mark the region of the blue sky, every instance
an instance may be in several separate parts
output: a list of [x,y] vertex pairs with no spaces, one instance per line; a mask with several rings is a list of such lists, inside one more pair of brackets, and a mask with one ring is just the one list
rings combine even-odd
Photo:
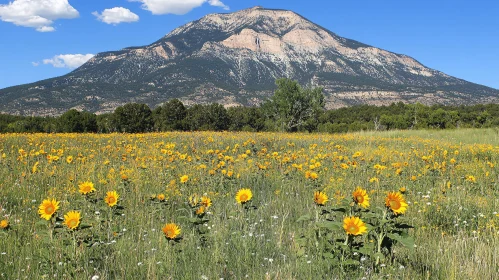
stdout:
[[341,36],[394,52],[409,55],[427,66],[466,80],[499,89],[499,1],[489,0],[424,0],[412,1],[390,0],[352,0],[348,1],[322,0],[133,0],[0,0],[0,88],[36,81],[66,74],[94,54],[100,52],[120,49],[125,47],[147,45],[157,40],[179,26],[210,13],[232,12],[258,5],[268,8],[276,8],[292,10]]

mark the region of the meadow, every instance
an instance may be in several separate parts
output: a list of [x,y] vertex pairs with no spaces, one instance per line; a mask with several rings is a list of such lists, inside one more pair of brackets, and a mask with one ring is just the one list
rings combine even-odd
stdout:
[[495,279],[499,272],[499,169],[499,132],[493,129],[462,129],[464,130],[364,132],[345,134],[318,134],[181,132],[136,134],[0,134],[0,279],[415,279]]

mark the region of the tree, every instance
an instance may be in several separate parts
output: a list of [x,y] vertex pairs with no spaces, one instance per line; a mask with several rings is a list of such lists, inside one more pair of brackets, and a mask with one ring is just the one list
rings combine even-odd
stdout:
[[135,133],[142,132],[151,131],[153,126],[152,112],[149,107],[145,104],[132,103],[128,103],[115,109],[113,116],[113,121],[118,131],[129,133]]
[[274,119],[278,125],[280,130],[291,131],[296,131],[310,119],[315,117],[324,110],[324,96],[322,93],[323,89],[319,87],[317,88],[303,88],[295,81],[284,78],[276,80],[277,89],[274,94],[274,96],[263,104],[263,109],[267,116],[268,117]]
[[61,132],[83,132],[83,126],[82,122],[81,113],[75,109],[71,109],[63,114],[58,118],[58,131]]
[[154,116],[154,124],[155,128],[162,131],[183,130],[184,120],[187,114],[187,110],[181,101],[177,99],[172,99],[161,106],[155,109],[153,114]]

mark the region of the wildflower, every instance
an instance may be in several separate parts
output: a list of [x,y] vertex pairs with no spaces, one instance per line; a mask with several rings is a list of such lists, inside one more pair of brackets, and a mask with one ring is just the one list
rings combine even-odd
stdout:
[[206,209],[204,205],[202,205],[196,210],[195,214],[196,212],[196,215],[201,216],[205,213]]
[[210,198],[205,196],[204,196],[202,197],[201,198],[201,202],[200,202],[205,208],[206,206],[206,208],[211,206],[212,204],[212,202]]
[[42,219],[50,220],[53,215],[59,208],[59,202],[54,199],[50,200],[51,199],[46,199],[45,201],[44,199],[39,208],[38,212]]
[[182,183],[186,183],[189,179],[188,175],[184,175],[180,177],[180,182]]
[[66,158],[66,162],[69,164],[71,164],[73,160],[73,156],[69,156]]
[[94,184],[92,182],[86,181],[88,182],[84,182],[78,185],[79,187],[79,192],[82,194],[86,195],[90,193],[91,193],[97,189],[94,188]]
[[360,187],[356,187],[358,188],[353,192],[353,198],[356,203],[364,208],[370,207],[369,206],[369,198],[366,191]]
[[328,196],[324,193],[319,191],[315,191],[317,192],[314,192],[314,201],[317,205],[321,205],[321,206],[325,205],[325,204],[328,200]]
[[158,193],[157,198],[159,201],[164,201],[165,199],[165,195],[163,194],[159,194]]
[[64,223],[69,229],[73,230],[77,228],[80,223],[80,219],[81,217],[80,212],[76,211],[71,211],[64,215]]
[[476,179],[473,175],[469,175],[467,176],[466,177],[466,181],[473,183],[476,183]]
[[178,225],[177,225],[174,223],[168,223],[170,224],[166,224],[162,229],[166,237],[166,238],[171,240],[176,238],[181,232],[181,230]]
[[252,198],[252,193],[250,189],[240,189],[237,193],[235,197],[236,201],[241,204],[243,204],[251,200]]
[[0,223],[0,228],[5,229],[6,229],[9,227],[9,223],[8,220],[4,219],[5,220],[1,220]]
[[312,172],[310,173],[310,177],[312,180],[316,180],[318,178],[318,174],[316,172]]
[[118,200],[119,196],[116,191],[106,192],[105,202],[110,206],[108,207],[112,207],[116,205]]
[[188,201],[189,199],[189,205],[190,203],[191,207],[196,207],[198,204],[200,200],[199,199],[197,195],[196,194],[192,194],[194,195],[189,196]]
[[385,199],[385,205],[391,209],[396,215],[401,214],[403,214],[407,209],[408,205],[403,197],[401,193],[395,192],[389,192],[386,198]]
[[407,190],[406,187],[402,187],[399,189],[400,193],[404,194]]
[[352,217],[354,216],[350,217],[345,217],[343,224],[343,227],[345,231],[348,235],[362,235],[362,234],[367,232],[367,228],[364,222],[358,217]]
[[375,182],[379,182],[379,179],[376,177],[372,177],[374,178],[370,178],[369,181],[371,183]]

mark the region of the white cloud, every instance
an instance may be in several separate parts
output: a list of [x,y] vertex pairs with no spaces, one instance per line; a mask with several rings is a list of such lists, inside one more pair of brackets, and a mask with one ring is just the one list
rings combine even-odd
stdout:
[[34,67],[35,67],[39,66],[39,62],[31,62]]
[[30,27],[34,28],[40,32],[51,32],[56,29],[52,27],[53,21],[59,19],[68,19],[77,18],[79,15],[78,11],[71,6],[68,2],[68,0],[15,0],[4,5],[0,5],[0,20],[12,23],[19,26]]
[[62,55],[57,55],[52,58],[48,59],[44,59],[43,62],[45,64],[50,64],[58,68],[68,68],[72,69],[76,68],[80,66],[86,62],[94,56],[93,54],[66,54]]
[[226,10],[230,8],[224,4],[219,0],[128,0],[131,2],[142,2],[142,8],[151,12],[156,15],[169,14],[183,15],[189,12],[193,9],[201,6],[205,3],[208,3],[213,6],[221,7]]
[[139,20],[139,16],[132,12],[128,9],[121,7],[115,7],[110,9],[106,9],[100,14],[97,12],[93,12],[92,14],[97,17],[98,20],[108,24],[112,24],[115,25],[124,22],[135,22]]

